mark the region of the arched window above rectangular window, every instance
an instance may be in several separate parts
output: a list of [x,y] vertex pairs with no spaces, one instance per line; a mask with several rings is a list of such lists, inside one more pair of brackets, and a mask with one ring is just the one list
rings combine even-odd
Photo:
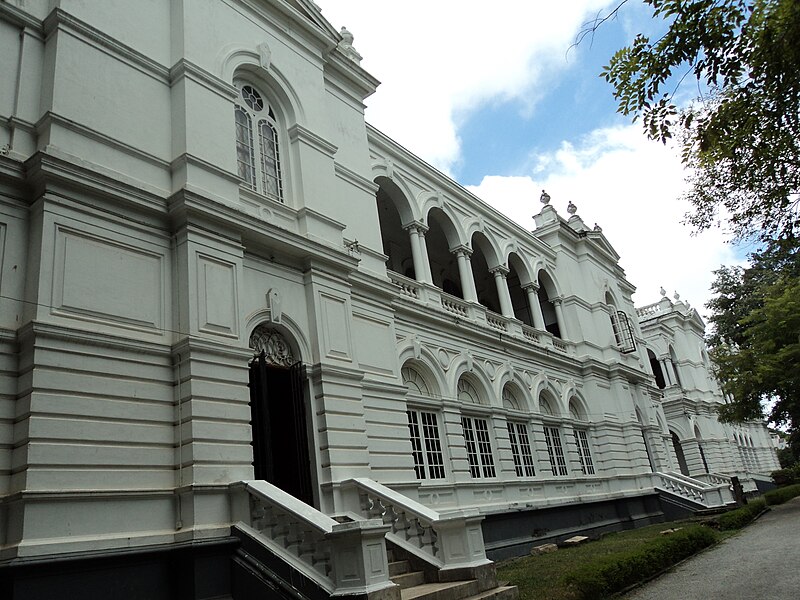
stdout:
[[284,202],[281,166],[280,141],[279,130],[274,111],[257,89],[250,85],[240,85],[235,110],[237,165],[239,175],[244,186],[258,193],[280,202]]

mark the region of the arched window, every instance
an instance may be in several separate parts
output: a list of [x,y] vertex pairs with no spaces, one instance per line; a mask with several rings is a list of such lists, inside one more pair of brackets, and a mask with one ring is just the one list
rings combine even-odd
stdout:
[[[424,408],[417,408],[409,406],[407,412],[408,425],[416,476],[418,480],[433,479],[441,479],[445,477],[444,459],[439,430],[439,417],[437,412]],[[410,395],[428,399],[431,395],[430,388],[421,373],[411,366],[406,365],[401,368],[401,378]]]
[[540,409],[543,420],[543,430],[552,476],[567,476],[568,474],[561,436],[559,424],[551,418],[555,416],[550,401],[542,394],[539,401]]
[[279,202],[283,202],[283,190],[278,127],[274,111],[259,91],[249,84],[240,85],[235,107],[236,143],[238,173],[246,187]]
[[[527,422],[519,420],[508,420],[507,426],[514,464],[515,474],[519,477],[535,477],[535,470]],[[506,384],[503,389],[502,394],[503,406],[508,409],[519,411],[522,405],[515,387],[511,384]]]
[[[470,473],[473,478],[488,477],[495,477],[496,475],[491,443],[489,423],[487,419],[462,413],[461,419]],[[457,387],[458,398],[462,403],[481,405],[481,398],[475,386],[463,376],[458,380]]]
[[588,428],[585,423],[586,418],[582,409],[578,406],[576,402],[571,401],[569,407],[570,418],[573,420],[573,431],[574,441],[578,454],[582,475],[595,475],[595,470],[590,450]]

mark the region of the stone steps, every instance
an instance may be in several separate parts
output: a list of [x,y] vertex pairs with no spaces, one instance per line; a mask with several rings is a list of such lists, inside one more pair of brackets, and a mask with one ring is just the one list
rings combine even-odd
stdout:
[[390,553],[389,573],[391,581],[400,586],[401,600],[516,600],[519,592],[515,586],[499,585],[491,589],[482,591],[479,583],[476,579],[446,582],[426,582],[424,571],[413,571],[409,560],[394,560],[394,556]]

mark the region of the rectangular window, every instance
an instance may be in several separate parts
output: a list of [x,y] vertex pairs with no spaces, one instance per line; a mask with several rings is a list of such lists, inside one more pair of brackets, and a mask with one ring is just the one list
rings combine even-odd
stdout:
[[511,446],[516,475],[519,477],[525,476],[530,477],[535,476],[535,471],[526,423],[512,422],[508,422],[507,425]]
[[543,429],[552,473],[555,476],[566,476],[568,473],[564,456],[563,448],[558,428],[545,426]]
[[589,448],[588,437],[586,430],[580,429],[575,429],[573,432],[576,446],[578,451],[581,466],[581,470],[584,475],[593,475],[595,472]]
[[471,476],[475,478],[481,477],[495,477],[495,470],[487,421],[483,419],[462,416],[462,422]]
[[443,457],[436,414],[422,411],[408,410],[407,413],[410,439],[412,446],[412,454],[417,478],[421,480],[428,478],[433,479],[440,479],[445,477]]

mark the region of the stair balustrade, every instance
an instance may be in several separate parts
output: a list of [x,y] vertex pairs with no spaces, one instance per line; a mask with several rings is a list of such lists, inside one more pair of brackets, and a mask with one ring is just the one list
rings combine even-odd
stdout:
[[[290,565],[332,596],[373,593],[396,587],[389,579],[388,564],[384,539],[389,527],[379,520],[367,519],[355,521],[339,522],[308,505],[266,481],[256,480],[239,482],[231,486],[232,510],[236,528]],[[388,596],[384,591],[382,598],[398,597],[389,590]]]
[[678,473],[655,473],[656,479],[656,488],[666,491],[700,504],[708,508],[723,506],[733,501],[732,493],[727,484],[709,484]]
[[390,528],[387,539],[442,571],[472,569],[492,564],[486,557],[481,527],[482,516],[475,511],[454,511],[441,514],[385,486],[367,478],[354,478],[343,483],[343,492],[348,499],[348,508],[363,518],[379,519]]

